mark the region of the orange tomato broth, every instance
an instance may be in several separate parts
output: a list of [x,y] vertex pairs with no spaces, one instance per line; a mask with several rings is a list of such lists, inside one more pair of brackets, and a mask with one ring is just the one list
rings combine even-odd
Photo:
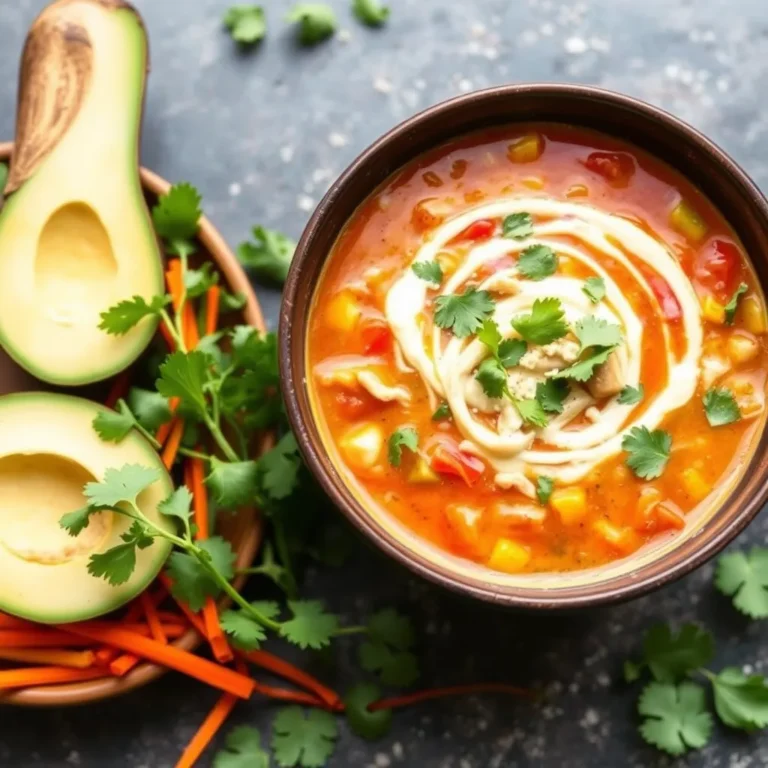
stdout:
[[[364,503],[378,505],[422,538],[451,553],[486,565],[499,539],[510,539],[528,554],[506,571],[515,572],[559,572],[593,567],[622,558],[653,540],[678,535],[690,511],[707,507],[706,493],[733,482],[745,463],[764,421],[763,414],[712,429],[702,407],[702,386],[685,406],[667,415],[659,426],[672,434],[672,455],[663,475],[654,481],[639,480],[626,465],[623,451],[598,465],[578,485],[586,492],[586,515],[567,525],[549,501],[543,523],[522,524],[500,514],[498,504],[539,505],[516,490],[496,488],[490,466],[472,487],[459,477],[440,474],[436,483],[410,482],[418,458],[405,449],[400,467],[389,466],[386,443],[372,468],[352,465],[338,449],[346,434],[364,424],[377,424],[386,438],[403,425],[417,428],[421,453],[428,457],[438,439],[449,439],[458,444],[463,438],[451,420],[434,421],[426,389],[417,373],[403,374],[396,368],[383,310],[387,291],[409,266],[420,246],[443,219],[501,197],[530,196],[582,203],[629,218],[666,245],[680,262],[702,301],[710,294],[722,307],[741,280],[750,287],[731,325],[704,320],[704,353],[727,354],[729,337],[738,334],[757,342],[753,359],[732,364],[735,371],[754,372],[754,380],[764,391],[767,363],[764,300],[756,278],[740,246],[738,267],[726,286],[701,270],[716,240],[739,245],[727,223],[709,201],[677,172],[640,149],[591,130],[558,124],[514,125],[468,135],[416,158],[361,204],[336,241],[317,287],[311,309],[307,352],[309,392],[327,449]],[[662,317],[650,298],[636,287],[622,266],[595,251],[591,253],[620,286],[632,291],[631,302],[645,326],[641,379],[646,396],[631,414],[633,419],[667,382],[667,362],[663,354]],[[340,364],[371,366],[386,382],[406,384],[413,396],[408,406],[375,400],[354,380],[328,381],[328,372]],[[635,170],[626,186],[617,186],[584,165],[594,151],[627,153],[635,160]],[[670,214],[681,199],[687,202],[707,225],[708,235],[698,244],[690,242],[671,225]],[[544,139],[538,159],[514,163],[509,149],[522,137],[535,135]],[[680,322],[669,322],[673,350],[678,356],[687,346]],[[588,277],[588,268],[572,259],[561,258],[558,271]],[[427,199],[445,207],[434,218],[418,204]],[[456,507],[467,507],[478,512],[473,525]]]

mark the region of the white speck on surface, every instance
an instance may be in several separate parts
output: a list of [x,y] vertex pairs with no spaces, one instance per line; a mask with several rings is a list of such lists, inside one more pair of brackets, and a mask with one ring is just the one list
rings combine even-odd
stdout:
[[402,744],[399,742],[395,742],[392,746],[392,752],[393,756],[397,759],[402,759],[404,756],[404,752]]
[[401,92],[401,97],[403,101],[409,108],[413,108],[417,106],[420,100],[420,96],[418,92],[414,90],[410,89],[406,89]]
[[574,36],[567,38],[564,42],[564,48],[567,53],[575,55],[586,53],[589,47],[586,41],[582,38]]
[[426,82],[423,78],[419,78],[415,80],[414,79],[413,85],[416,89],[420,90],[424,90],[426,87]]
[[393,90],[393,86],[391,82],[386,78],[382,76],[379,76],[374,79],[373,84],[373,89],[381,93],[388,94]]
[[473,22],[470,28],[470,32],[472,36],[476,38],[481,37],[486,33],[486,29],[485,25],[479,22]]
[[539,31],[542,36],[552,36],[555,31],[555,26],[551,23],[547,22],[540,26]]
[[597,37],[590,37],[588,45],[593,50],[600,53],[605,53],[609,52],[611,48],[611,44],[609,40],[603,38]]
[[754,671],[754,667],[750,664],[745,664],[742,668],[743,673],[746,675],[751,675]]
[[309,212],[313,210],[315,204],[313,198],[305,194],[297,196],[297,206],[301,211]]
[[538,33],[534,30],[525,30],[520,36],[519,41],[521,44],[530,46],[535,44],[538,41],[539,37]]
[[233,197],[240,195],[242,189],[240,183],[234,182],[229,185],[229,195]]
[[590,728],[596,726],[600,721],[600,715],[596,710],[592,708],[588,708],[580,722],[581,728]]
[[665,76],[670,79],[674,80],[678,78],[680,74],[680,69],[679,65],[675,64],[667,64],[664,69]]
[[280,148],[279,152],[281,160],[286,163],[290,163],[292,161],[294,154],[294,149],[291,145],[287,145]]
[[391,763],[389,756],[383,753],[377,753],[375,757],[375,765],[379,768],[388,768]]
[[596,680],[598,684],[602,687],[610,687],[611,680],[608,674],[604,672],[600,672],[597,676]]
[[465,93],[471,91],[473,87],[471,80],[467,78],[463,78],[458,81],[457,86],[459,91]]
[[348,143],[348,138],[344,135],[338,132],[332,132],[328,137],[328,141],[331,146],[337,148],[345,147]]
[[81,760],[80,754],[77,750],[72,750],[66,757],[66,762],[72,765],[81,765]]
[[352,39],[352,35],[350,30],[345,28],[339,31],[337,35],[338,40],[343,43],[348,43]]
[[312,176],[312,181],[314,184],[318,184],[333,177],[333,171],[328,168],[318,168],[313,171]]

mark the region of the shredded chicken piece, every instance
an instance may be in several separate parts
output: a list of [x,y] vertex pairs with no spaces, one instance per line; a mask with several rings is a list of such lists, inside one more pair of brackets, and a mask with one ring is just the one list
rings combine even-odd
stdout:
[[410,392],[406,387],[400,385],[394,386],[390,386],[384,383],[376,374],[371,371],[361,371],[357,373],[357,379],[361,386],[375,398],[384,402],[389,402],[396,401],[402,405],[407,405],[410,401],[411,397]]
[[398,370],[402,373],[411,373],[415,370],[407,364],[404,358],[400,345],[395,341],[393,345],[393,349],[395,364]]
[[502,408],[497,421],[497,430],[500,435],[510,435],[519,431],[522,425],[522,419],[516,407],[512,403],[506,402]]
[[586,419],[595,424],[600,418],[600,410],[594,406],[589,406],[584,412]]
[[701,359],[701,370],[702,368],[701,380],[702,386],[706,389],[710,388],[714,382],[730,370],[730,366],[729,362],[720,356],[710,355],[704,355]]
[[522,472],[512,472],[510,473],[497,473],[494,479],[495,484],[500,488],[505,489],[516,488],[522,493],[530,498],[535,498],[536,494],[536,489],[532,481],[525,476]]
[[594,398],[605,398],[614,396],[622,390],[626,382],[625,366],[626,354],[623,347],[611,353],[605,363],[598,366],[586,386]]
[[508,504],[500,502],[494,505],[495,514],[507,522],[513,525],[541,525],[546,518],[546,510],[540,506],[535,506],[528,504]]

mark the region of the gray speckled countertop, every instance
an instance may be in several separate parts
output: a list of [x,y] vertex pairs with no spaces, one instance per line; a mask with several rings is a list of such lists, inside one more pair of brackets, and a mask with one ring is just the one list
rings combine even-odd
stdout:
[[[137,0],[150,32],[153,63],[144,126],[142,161],[172,180],[189,179],[202,190],[205,210],[232,244],[245,238],[251,225],[260,222],[298,236],[308,215],[333,178],[376,136],[420,108],[462,91],[510,81],[562,81],[591,83],[624,91],[671,110],[720,142],[764,188],[768,188],[768,115],[763,98],[768,77],[768,8],[764,0],[480,0],[392,0],[392,23],[378,32],[359,27],[347,13],[347,0],[329,0],[339,11],[343,33],[311,51],[298,49],[282,20],[289,3],[267,0],[271,34],[260,50],[239,53],[219,25],[227,0]],[[620,663],[637,650],[642,632],[656,619],[701,621],[716,631],[719,665],[749,663],[759,671],[768,657],[767,624],[745,622],[711,589],[711,566],[649,597],[622,606],[569,617],[521,616],[466,601],[429,586],[363,546],[343,570],[311,572],[309,590],[352,616],[379,604],[397,603],[419,617],[426,684],[492,679],[545,684],[551,696],[540,706],[503,698],[472,698],[432,704],[398,713],[393,733],[373,746],[344,733],[331,766],[435,768],[567,768],[671,765],[641,742],[635,728],[634,691],[620,683]],[[151,686],[126,697],[87,708],[55,711],[2,710],[0,766],[160,768],[173,762],[215,698],[214,692],[171,674]],[[0,0],[0,138],[12,137],[18,58],[24,34],[43,0]],[[749,768],[768,765],[768,733],[748,737],[718,728],[709,747],[676,764],[700,768]],[[266,731],[273,708],[258,698],[237,708],[231,723],[253,723]],[[737,544],[764,542],[768,525],[759,519]],[[337,671],[321,674],[344,681],[351,650],[340,645]],[[277,319],[278,294],[258,291],[270,320]]]

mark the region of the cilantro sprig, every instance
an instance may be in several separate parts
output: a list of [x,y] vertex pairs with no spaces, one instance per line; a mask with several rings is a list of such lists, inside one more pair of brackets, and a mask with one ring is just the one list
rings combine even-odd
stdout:
[[663,430],[656,429],[652,431],[643,426],[639,427],[635,426],[625,434],[622,440],[622,449],[628,453],[626,463],[638,477],[648,480],[661,476],[669,460],[672,441],[671,435]]
[[703,396],[703,404],[706,417],[709,424],[713,427],[724,426],[735,422],[741,419],[741,411],[732,392],[726,388],[711,388]]
[[545,345],[565,336],[568,332],[568,325],[565,319],[565,314],[559,299],[555,298],[535,299],[530,313],[516,316],[512,321],[512,326],[525,341],[536,344]]
[[261,226],[255,226],[252,231],[252,240],[241,243],[236,250],[236,254],[241,264],[259,280],[281,284],[285,281],[296,247],[296,243],[285,235],[277,231]]
[[458,338],[464,338],[477,331],[481,326],[484,320],[490,317],[495,308],[495,303],[487,291],[470,286],[461,294],[449,294],[438,296],[435,301],[436,309],[434,319],[437,326],[447,330],[451,330]]
[[558,264],[558,256],[552,248],[543,244],[536,244],[530,246],[523,250],[519,257],[517,267],[520,273],[531,280],[538,281],[542,280],[556,272]]

